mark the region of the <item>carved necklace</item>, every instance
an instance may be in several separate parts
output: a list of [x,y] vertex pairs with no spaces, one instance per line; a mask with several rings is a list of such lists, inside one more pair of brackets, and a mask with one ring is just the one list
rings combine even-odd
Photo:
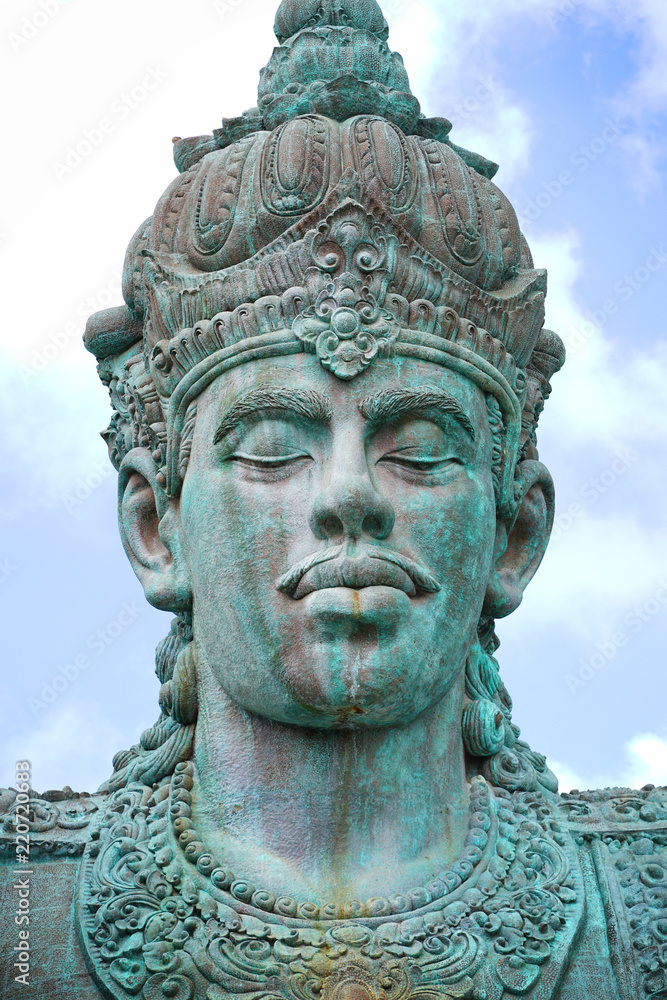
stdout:
[[467,842],[458,860],[423,887],[401,894],[333,907],[281,897],[236,878],[214,858],[196,832],[191,815],[195,770],[191,764],[180,764],[174,775],[152,788],[136,782],[110,795],[101,810],[84,856],[77,895],[77,924],[89,965],[105,996],[120,1000],[228,1000],[232,996],[254,1000],[501,1000],[538,991],[540,1000],[553,998],[585,912],[576,849],[543,793],[490,790],[481,776],[471,782],[470,819]]
[[169,813],[174,836],[187,860],[212,881],[216,888],[227,892],[235,899],[264,911],[311,921],[325,921],[371,917],[386,917],[416,910],[453,892],[469,879],[487,847],[492,822],[490,796],[487,784],[480,778],[473,781],[471,787],[468,831],[463,851],[451,867],[438,873],[428,884],[388,897],[375,897],[364,903],[358,900],[351,900],[341,905],[330,903],[320,906],[312,902],[299,902],[291,897],[276,895],[243,879],[236,879],[226,864],[220,865],[203,840],[199,837],[192,820],[192,792],[195,776],[194,764],[187,762],[177,765],[171,784]]

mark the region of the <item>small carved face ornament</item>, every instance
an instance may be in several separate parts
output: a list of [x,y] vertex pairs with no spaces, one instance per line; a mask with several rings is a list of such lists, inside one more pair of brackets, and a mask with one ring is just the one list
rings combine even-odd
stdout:
[[216,382],[200,398],[191,456],[179,506],[181,543],[193,594],[195,636],[201,658],[226,693],[248,710],[281,722],[327,727],[405,724],[443,697],[461,671],[482,611],[494,554],[496,518],[492,468],[493,447],[484,394],[467,380],[429,362],[381,359],[352,382],[337,380],[310,355],[245,364]]

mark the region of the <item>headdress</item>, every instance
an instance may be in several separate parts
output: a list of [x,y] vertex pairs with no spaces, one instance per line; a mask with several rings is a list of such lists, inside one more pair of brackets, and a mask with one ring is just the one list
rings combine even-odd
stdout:
[[109,385],[115,412],[106,436],[115,465],[135,445],[150,446],[160,467],[159,479],[170,496],[179,494],[183,470],[183,438],[189,411],[200,393],[225,371],[256,359],[310,351],[339,379],[353,379],[381,356],[397,355],[433,361],[465,375],[497,402],[502,420],[501,507],[512,509],[515,460],[534,451],[537,419],[549,392],[549,380],[565,359],[561,341],[543,328],[546,272],[535,269],[512,206],[492,181],[496,165],[451,143],[446,119],[426,119],[412,93],[401,58],[387,47],[388,28],[376,0],[284,0],[274,26],[280,43],[261,75],[258,105],[207,136],[175,141],[175,159],[180,173],[129,245],[122,285],[126,306],[93,315],[84,340],[99,362],[100,377]]

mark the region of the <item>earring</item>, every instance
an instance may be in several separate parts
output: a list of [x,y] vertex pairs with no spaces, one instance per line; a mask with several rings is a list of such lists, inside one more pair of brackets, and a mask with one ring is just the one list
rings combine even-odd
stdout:
[[483,650],[477,642],[471,650],[466,663],[466,692],[469,700],[464,709],[462,720],[462,734],[465,746],[469,754],[475,757],[492,757],[500,751],[505,743],[506,733],[504,713],[498,703],[492,700],[499,688],[500,684],[497,662]]
[[194,643],[190,643],[180,653],[175,665],[172,679],[162,686],[159,698],[160,706],[165,714],[169,715],[178,723],[186,726],[196,722],[198,713],[197,670],[197,661]]
[[504,715],[497,704],[487,699],[483,698],[468,703],[464,708],[462,723],[462,733],[465,746],[469,754],[475,757],[492,757],[501,750],[505,742],[505,734]]

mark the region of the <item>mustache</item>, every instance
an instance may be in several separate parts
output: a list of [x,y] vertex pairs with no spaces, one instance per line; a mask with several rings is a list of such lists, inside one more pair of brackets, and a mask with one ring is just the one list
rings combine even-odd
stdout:
[[[413,597],[420,593],[438,593],[442,586],[430,571],[405,555],[374,545],[365,544],[351,557],[345,544],[324,549],[305,558],[277,580],[276,589],[282,593],[295,599],[300,599],[317,590],[335,587],[350,587],[355,590],[370,586],[394,586]],[[314,570],[310,581],[303,579]]]

